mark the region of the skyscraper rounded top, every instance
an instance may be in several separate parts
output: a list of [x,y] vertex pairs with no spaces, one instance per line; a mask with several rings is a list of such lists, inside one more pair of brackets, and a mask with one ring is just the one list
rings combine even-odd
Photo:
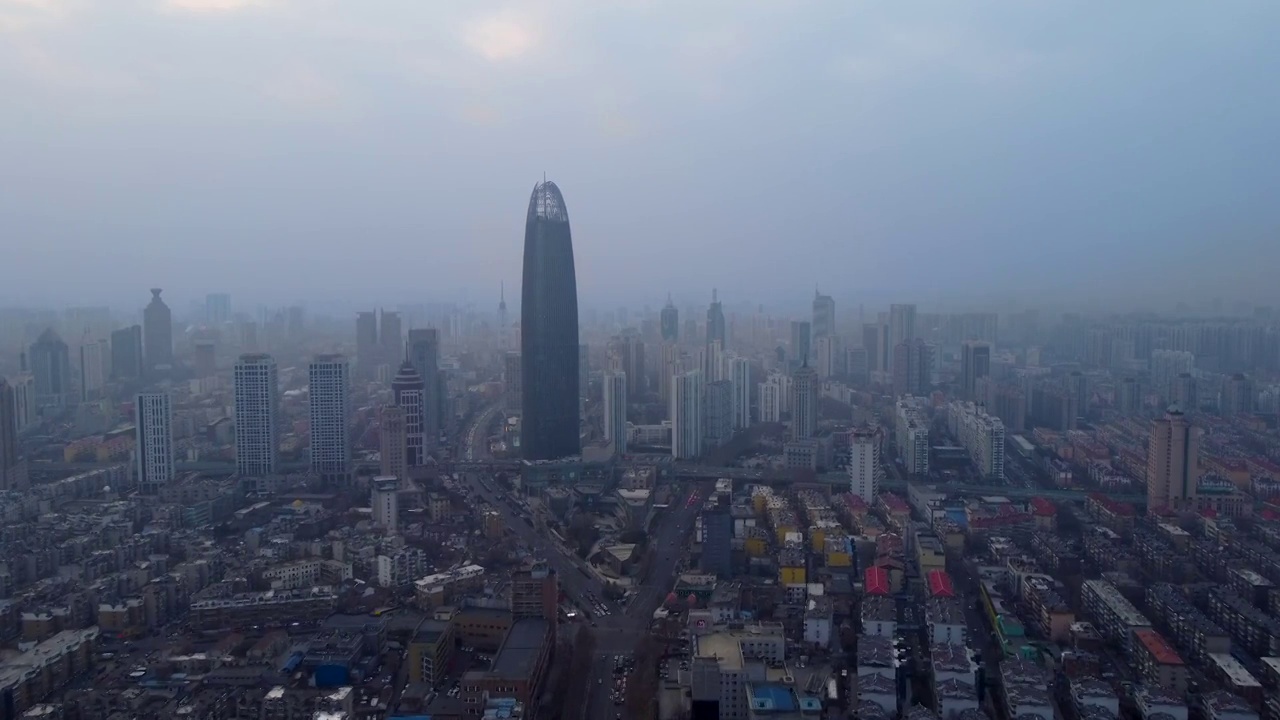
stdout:
[[528,211],[527,221],[538,219],[567,223],[569,220],[564,200],[558,187],[553,182],[545,181],[536,184],[533,190]]
[[154,300],[159,300],[163,289],[157,288],[151,288],[150,291],[152,294]]

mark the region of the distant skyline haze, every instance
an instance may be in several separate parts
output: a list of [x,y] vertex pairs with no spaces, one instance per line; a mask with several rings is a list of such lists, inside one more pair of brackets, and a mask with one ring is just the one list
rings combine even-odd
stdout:
[[917,302],[922,306],[1160,308],[1222,296],[1229,302],[1275,303],[1274,268],[1280,263],[1279,140],[1280,3],[1244,1],[1121,6],[1060,1],[915,3],[586,1],[317,3],[300,0],[0,0],[0,203],[6,272],[0,305],[107,304],[126,313],[147,304],[147,288],[160,287],[177,315],[208,292],[229,292],[238,310],[299,302],[336,314],[375,305],[469,299],[495,308],[502,282],[516,313],[528,188],[547,173],[571,200],[579,298],[583,308],[708,301],[714,286],[728,308],[745,301],[803,315],[816,284],[847,313],[857,303]]

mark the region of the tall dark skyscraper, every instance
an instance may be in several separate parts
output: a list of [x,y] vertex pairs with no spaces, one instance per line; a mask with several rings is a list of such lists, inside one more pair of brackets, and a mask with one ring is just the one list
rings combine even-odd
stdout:
[[708,345],[719,340],[722,348],[727,348],[726,337],[726,324],[722,306],[718,298],[717,291],[713,289],[712,301],[707,313],[707,319],[706,332]]
[[544,181],[535,186],[528,208],[524,244],[521,316],[522,400],[522,455],[529,460],[555,459],[578,455],[581,450],[579,430],[579,353],[576,278],[569,219],[562,195],[554,183]]
[[442,399],[439,362],[439,332],[434,328],[415,328],[408,331],[408,360],[418,372],[423,382],[423,431],[426,449],[433,448],[441,431]]
[[665,307],[661,310],[660,319],[661,336],[664,343],[673,343],[677,341],[679,336],[679,314],[669,295]]
[[424,431],[425,418],[424,403],[424,383],[416,368],[409,360],[404,360],[391,384],[395,405],[403,409],[404,413],[406,466],[410,468],[420,467],[426,458]]
[[112,356],[111,371],[112,377],[118,379],[135,379],[141,377],[143,369],[143,334],[142,327],[138,325],[134,325],[113,331],[111,335],[111,352]]
[[171,311],[160,297],[162,290],[158,288],[151,288],[152,297],[150,302],[143,311],[144,353],[147,372],[154,372],[158,369],[167,371],[171,369],[173,364],[173,336]]
[[35,380],[35,391],[37,402],[42,405],[64,405],[71,397],[71,377],[68,346],[51,327],[44,331],[30,348],[28,354],[31,370]]

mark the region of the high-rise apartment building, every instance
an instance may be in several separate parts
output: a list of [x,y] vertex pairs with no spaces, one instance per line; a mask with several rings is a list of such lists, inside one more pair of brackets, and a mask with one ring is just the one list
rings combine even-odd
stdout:
[[867,367],[868,373],[886,370],[880,365],[881,349],[880,338],[882,333],[880,324],[863,324],[862,342],[867,358]]
[[729,361],[730,371],[730,380],[732,384],[732,426],[734,430],[742,430],[751,426],[751,382],[750,363],[747,358],[735,357]]
[[678,460],[695,459],[701,454],[703,442],[704,385],[702,372],[698,369],[681,374],[675,378],[673,387],[671,413],[672,419],[672,457]]
[[81,402],[89,402],[101,396],[109,371],[108,365],[109,359],[109,347],[106,341],[86,341],[79,348],[79,372],[80,398]]
[[1173,397],[1172,386],[1174,379],[1183,373],[1190,373],[1194,370],[1195,362],[1195,355],[1189,351],[1162,349],[1151,350],[1149,362],[1152,389],[1160,394],[1161,399],[1167,402]]
[[443,410],[444,406],[443,387],[440,381],[440,351],[438,330],[432,328],[419,328],[408,331],[408,358],[424,381],[424,439],[428,450],[436,446],[443,426]]
[[927,476],[929,471],[929,421],[924,411],[925,403],[923,399],[908,396],[898,400],[896,405],[895,426],[895,439],[898,451],[907,472],[917,476]]
[[398,498],[400,486],[400,478],[395,476],[380,476],[372,479],[371,503],[373,514],[374,527],[382,530],[388,535],[394,535],[398,533],[398,521],[399,517]]
[[380,471],[381,476],[391,476],[399,478],[407,478],[407,430],[405,409],[395,405],[383,405],[379,411]]
[[1198,384],[1195,376],[1189,372],[1183,372],[1174,377],[1171,386],[1170,402],[1178,407],[1181,411],[1189,413],[1198,411],[1200,406]]
[[670,407],[673,382],[675,377],[685,371],[684,363],[685,359],[684,353],[679,346],[673,343],[663,343],[658,368],[659,397],[662,403]]
[[522,366],[522,360],[519,351],[511,351],[506,354],[504,361],[504,409],[509,414],[519,414],[522,396],[521,370]]
[[377,315],[376,311],[363,311],[356,314],[356,356],[357,366],[361,375],[367,379],[373,377],[376,367],[383,362],[379,352]]
[[162,392],[139,393],[135,399],[135,409],[136,463],[140,490],[145,494],[154,494],[175,479],[175,461],[172,422],[172,410],[170,396]]
[[1252,379],[1241,373],[1234,373],[1223,381],[1220,403],[1220,410],[1223,415],[1235,415],[1251,413],[1254,409],[1254,391]]
[[1004,475],[1005,431],[1002,421],[997,417],[988,414],[985,409],[971,402],[950,402],[947,416],[949,429],[967,451],[979,474],[984,478],[1003,483]]
[[679,313],[670,296],[668,294],[667,302],[660,314],[660,325],[661,337],[663,342],[673,344],[679,341]]
[[887,346],[889,353],[887,368],[894,368],[893,356],[897,351],[898,344],[905,342],[909,343],[917,338],[916,323],[916,306],[912,304],[894,304],[889,307],[888,330]]
[[732,438],[733,430],[732,404],[733,384],[728,379],[705,383],[704,392],[703,441],[704,448],[709,450],[724,445]]
[[423,380],[412,363],[407,360],[401,364],[398,372],[392,382],[392,391],[395,403],[399,407],[403,408],[405,416],[405,463],[409,471],[422,466],[426,461],[424,430],[425,425],[424,406],[425,393]]
[[71,399],[71,376],[68,346],[53,329],[49,328],[44,331],[30,348],[28,354],[32,374],[35,380],[36,401],[41,406],[63,406]]
[[700,562],[700,570],[704,573],[727,579],[733,576],[732,558],[733,520],[730,507],[718,497],[702,512],[702,536]]
[[811,324],[807,321],[791,321],[790,330],[789,365],[794,369],[810,364],[812,344],[811,330]]
[[403,330],[400,316],[398,312],[389,312],[384,310],[380,312],[378,341],[382,362],[389,365],[394,365],[405,358],[405,349],[403,339]]
[[792,411],[791,440],[808,440],[817,435],[819,391],[821,382],[813,368],[805,366],[795,371],[792,378],[792,398],[791,407]]
[[932,386],[932,378],[934,367],[934,348],[923,340],[918,338],[912,341],[899,343],[893,353],[893,390],[895,396],[909,395],[925,395]]
[[856,495],[869,504],[873,503],[878,494],[882,476],[881,453],[883,434],[879,428],[858,428],[850,431],[850,461],[849,465],[850,485],[850,492]]
[[19,489],[17,475],[20,462],[20,448],[18,438],[18,419],[17,394],[14,388],[4,378],[0,376],[0,491]]
[[966,341],[962,346],[962,367],[961,372],[963,395],[965,399],[977,401],[977,382],[979,378],[991,376],[991,344],[981,341]]
[[231,308],[231,298],[229,294],[221,293],[211,293],[206,296],[205,307],[205,319],[207,326],[218,327],[232,320]]
[[1132,377],[1126,377],[1115,383],[1113,402],[1115,411],[1122,416],[1132,416],[1142,414],[1142,398],[1141,387],[1138,381]]
[[792,403],[792,380],[790,376],[777,372],[773,372],[759,386],[760,422],[775,423],[781,422],[782,415],[791,411]]
[[277,473],[280,432],[278,370],[275,358],[265,353],[242,354],[234,366],[233,379],[234,413],[237,473],[242,476],[259,477]]
[[1179,409],[1171,408],[1163,418],[1153,420],[1148,444],[1147,463],[1147,485],[1148,507],[1152,509],[1169,508],[1177,510],[1194,507],[1196,501],[1199,466],[1199,432]]
[[132,380],[141,377],[143,370],[143,350],[142,327],[137,324],[111,332],[111,378],[119,380]]
[[162,290],[158,288],[151,288],[152,298],[143,311],[144,355],[147,372],[168,371],[173,368],[173,331],[171,311],[160,297]]
[[723,345],[720,341],[713,341],[700,348],[697,369],[701,369],[704,375],[704,381],[711,382],[727,379],[727,372],[726,368],[727,360]]
[[312,472],[324,476],[349,476],[352,471],[352,456],[351,439],[348,427],[351,414],[351,391],[349,366],[346,358],[339,354],[324,354],[315,357],[308,367],[309,393],[310,463]]
[[526,460],[560,459],[580,454],[580,352],[575,268],[569,220],[565,203],[559,188],[552,182],[543,181],[535,186],[529,204],[525,228],[521,317],[522,390],[521,451]]
[[626,373],[609,372],[604,375],[604,424],[605,438],[612,443],[616,455],[624,455],[627,450],[627,419],[628,385]]
[[633,333],[625,333],[614,338],[608,343],[609,371],[623,374],[627,377],[629,397],[641,399],[646,391],[645,382],[646,377],[644,344],[639,336]]
[[822,294],[816,290],[812,306],[812,338],[818,338],[836,335],[835,316],[835,301],[831,296]]

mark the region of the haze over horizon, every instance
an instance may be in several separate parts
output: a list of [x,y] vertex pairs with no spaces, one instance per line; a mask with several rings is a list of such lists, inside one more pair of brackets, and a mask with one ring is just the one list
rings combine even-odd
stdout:
[[628,2],[413,3],[344,4],[278,0],[0,0],[0,90],[10,111],[0,116],[0,206],[8,266],[0,304],[145,304],[148,287],[163,287],[175,306],[223,290],[247,304],[317,301],[329,307],[446,300],[464,292],[483,304],[506,282],[508,304],[518,308],[523,220],[530,188],[545,174],[562,188],[572,225],[581,303],[661,305],[669,291],[690,302],[718,288],[723,301],[803,308],[816,285],[842,303],[884,301],[1010,306],[1082,303],[1147,308],[1215,298],[1271,303],[1280,259],[1277,142],[1280,4],[1168,2],[1156,18],[1146,8],[1047,3],[800,4]]

